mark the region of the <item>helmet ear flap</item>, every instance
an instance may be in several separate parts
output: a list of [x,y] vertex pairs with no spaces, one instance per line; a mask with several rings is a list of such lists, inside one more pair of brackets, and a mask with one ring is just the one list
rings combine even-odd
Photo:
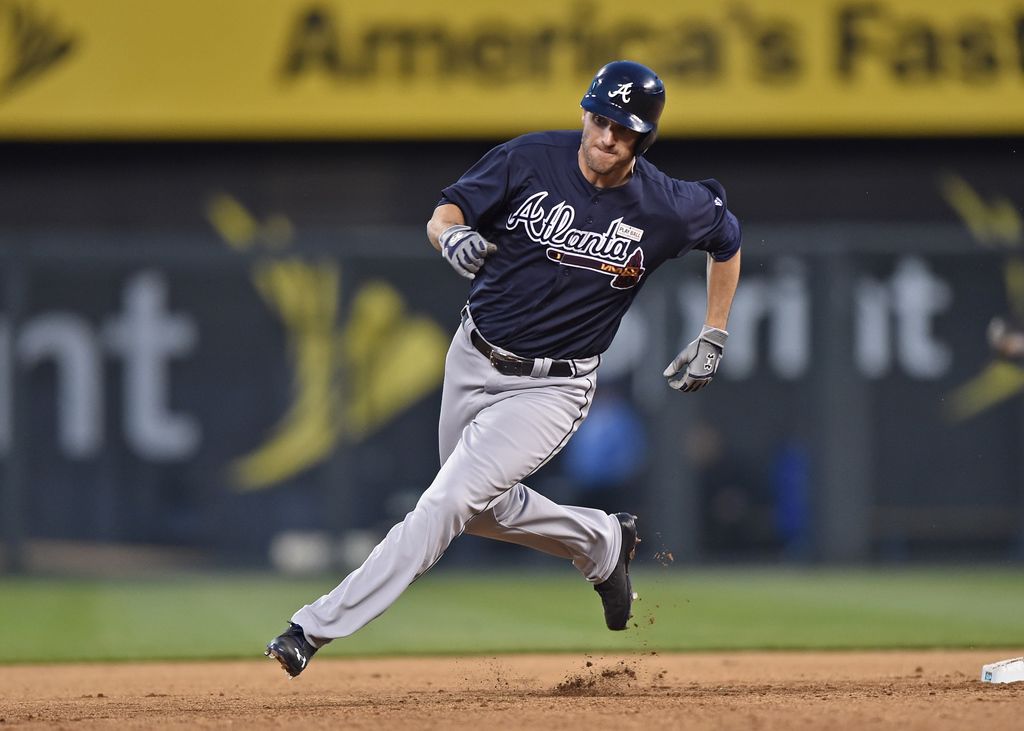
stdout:
[[638,157],[645,154],[648,149],[653,145],[657,137],[657,127],[649,132],[640,137],[637,141],[635,149],[635,155]]

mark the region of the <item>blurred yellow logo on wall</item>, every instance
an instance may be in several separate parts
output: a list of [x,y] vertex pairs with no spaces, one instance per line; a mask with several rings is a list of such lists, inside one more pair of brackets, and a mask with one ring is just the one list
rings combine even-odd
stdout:
[[[1024,321],[1024,222],[1018,209],[1011,200],[1003,196],[988,200],[981,195],[960,175],[948,174],[941,181],[941,188],[944,198],[960,217],[978,244],[984,247],[1004,250],[1009,254],[1003,270],[1005,295],[1010,312],[1020,321]],[[1024,367],[1001,359],[993,359],[981,372],[952,391],[945,412],[954,421],[963,421],[973,418],[1012,397],[1024,392]]]
[[[661,131],[663,135],[963,134],[1024,133],[1024,6],[1017,0],[740,0],[722,4],[648,0],[641,14],[632,6],[610,0],[545,1],[453,0],[442,4],[394,0],[150,0],[0,0],[0,6],[24,30],[24,18],[47,19],[48,43],[30,68],[74,55],[56,74],[0,105],[0,137],[369,138],[501,137],[539,128],[565,128],[579,125],[579,98],[596,69],[609,60],[629,57],[653,67],[666,80],[668,101]],[[25,44],[7,39],[4,53],[24,59]]]
[[25,85],[41,76],[69,57],[75,48],[76,37],[64,29],[59,20],[41,11],[40,6],[30,0],[0,0],[0,103]]
[[240,490],[268,488],[328,458],[341,442],[357,443],[394,419],[441,384],[448,339],[437,323],[425,316],[408,312],[400,292],[384,281],[360,282],[347,308],[341,309],[341,268],[332,260],[309,261],[287,251],[294,237],[290,221],[279,214],[259,222],[233,197],[220,193],[209,200],[207,217],[226,243],[239,251],[258,247],[267,253],[254,263],[252,277],[260,296],[279,318],[286,332],[292,377],[291,402],[262,444],[232,462],[231,477]]

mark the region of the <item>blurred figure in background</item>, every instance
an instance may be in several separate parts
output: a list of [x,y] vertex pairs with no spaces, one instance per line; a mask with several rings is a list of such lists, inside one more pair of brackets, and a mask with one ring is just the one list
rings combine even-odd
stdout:
[[764,479],[747,457],[738,450],[719,428],[703,421],[695,424],[687,431],[684,447],[687,461],[693,468],[697,479],[700,499],[701,529],[704,551],[718,559],[734,559],[751,553],[765,543],[766,531],[770,536],[771,528],[767,515]]
[[808,558],[811,550],[810,455],[804,442],[796,436],[784,436],[767,456],[750,453],[716,426],[702,420],[688,429],[683,445],[687,461],[694,469],[699,489],[702,545],[705,553],[715,560],[758,559],[777,554],[786,559],[801,560]]
[[647,462],[649,447],[644,421],[621,391],[612,384],[596,399],[586,421],[568,445],[562,458],[564,473],[572,485],[573,496],[572,502],[612,512],[625,503],[636,499],[635,485],[642,481],[642,474]]
[[811,471],[811,456],[807,444],[799,438],[789,437],[782,442],[777,449],[772,462],[771,479],[773,493],[775,497],[775,523],[783,559],[804,560],[810,558],[812,550]]
[[1024,360],[1024,326],[1007,318],[997,317],[992,319],[988,327],[987,334],[990,347],[1000,357],[1013,360]]

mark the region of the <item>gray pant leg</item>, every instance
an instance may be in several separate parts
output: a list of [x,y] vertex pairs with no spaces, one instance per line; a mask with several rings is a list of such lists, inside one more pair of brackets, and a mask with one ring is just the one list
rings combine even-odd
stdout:
[[[520,482],[492,502],[489,508],[472,519],[465,527],[466,534],[522,545],[561,558],[569,559],[590,582],[598,583],[606,579],[614,567],[621,546],[621,529],[617,520],[602,511],[590,508],[558,505]],[[473,370],[454,368],[450,361],[445,371],[452,376],[445,379],[439,430],[439,446],[441,461],[445,461],[458,444],[464,430],[475,414],[476,394],[482,387],[493,389],[503,379],[515,382],[515,377],[503,377],[490,371],[483,387],[473,376]],[[469,343],[457,343],[452,348],[470,362],[478,358],[482,360]],[[574,431],[586,416],[591,403],[589,399]]]
[[474,518],[466,525],[465,533],[522,545],[562,558],[570,559],[578,570],[592,583],[598,583],[606,579],[613,569],[621,546],[621,527],[617,520],[603,511],[591,508],[558,505],[520,482],[495,501],[490,508]]
[[[595,383],[592,375],[566,379],[512,379],[499,375],[471,345],[461,328],[449,352],[447,366],[454,386],[475,382],[480,385],[461,396],[474,400],[465,413],[476,413],[461,431],[460,438],[433,481],[414,508],[337,588],[296,612],[291,619],[303,627],[308,638],[319,646],[335,638],[348,636],[385,611],[412,581],[432,566],[472,519],[492,507],[496,500],[561,449],[587,412]],[[602,540],[591,549],[602,572],[609,572],[617,554],[618,527],[610,518]],[[562,533],[574,532],[565,515],[550,518],[562,526]],[[529,522],[538,524],[536,515]]]
[[[614,568],[621,542],[621,527],[616,519],[600,510],[559,505],[518,481],[512,487],[492,500],[484,511],[476,515],[465,525],[465,531],[471,534],[526,546],[553,555],[570,559],[586,578],[595,583],[604,580]],[[533,430],[540,429],[547,408],[543,403],[520,403],[514,419],[506,418],[494,426],[502,428],[507,451],[515,451],[519,442]],[[562,442],[545,458],[544,462],[554,456],[582,420],[589,406],[589,397],[580,417]],[[466,434],[483,418],[493,416],[489,409],[477,417],[464,434],[460,446],[466,441]],[[520,475],[521,480],[541,466],[541,461],[528,472]]]

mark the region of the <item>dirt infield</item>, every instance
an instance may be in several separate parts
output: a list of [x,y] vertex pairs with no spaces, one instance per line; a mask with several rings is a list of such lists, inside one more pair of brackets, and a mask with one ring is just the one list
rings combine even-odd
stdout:
[[764,653],[513,656],[468,658],[362,659],[317,658],[302,677],[289,682],[273,661],[0,666],[0,728],[266,728],[447,729],[474,725],[493,731],[499,729],[554,728],[560,731],[610,729],[876,729],[927,730],[1018,727],[1024,704],[1024,683],[993,685],[978,681],[981,664],[1024,654],[1020,648],[1001,651],[836,653]]

